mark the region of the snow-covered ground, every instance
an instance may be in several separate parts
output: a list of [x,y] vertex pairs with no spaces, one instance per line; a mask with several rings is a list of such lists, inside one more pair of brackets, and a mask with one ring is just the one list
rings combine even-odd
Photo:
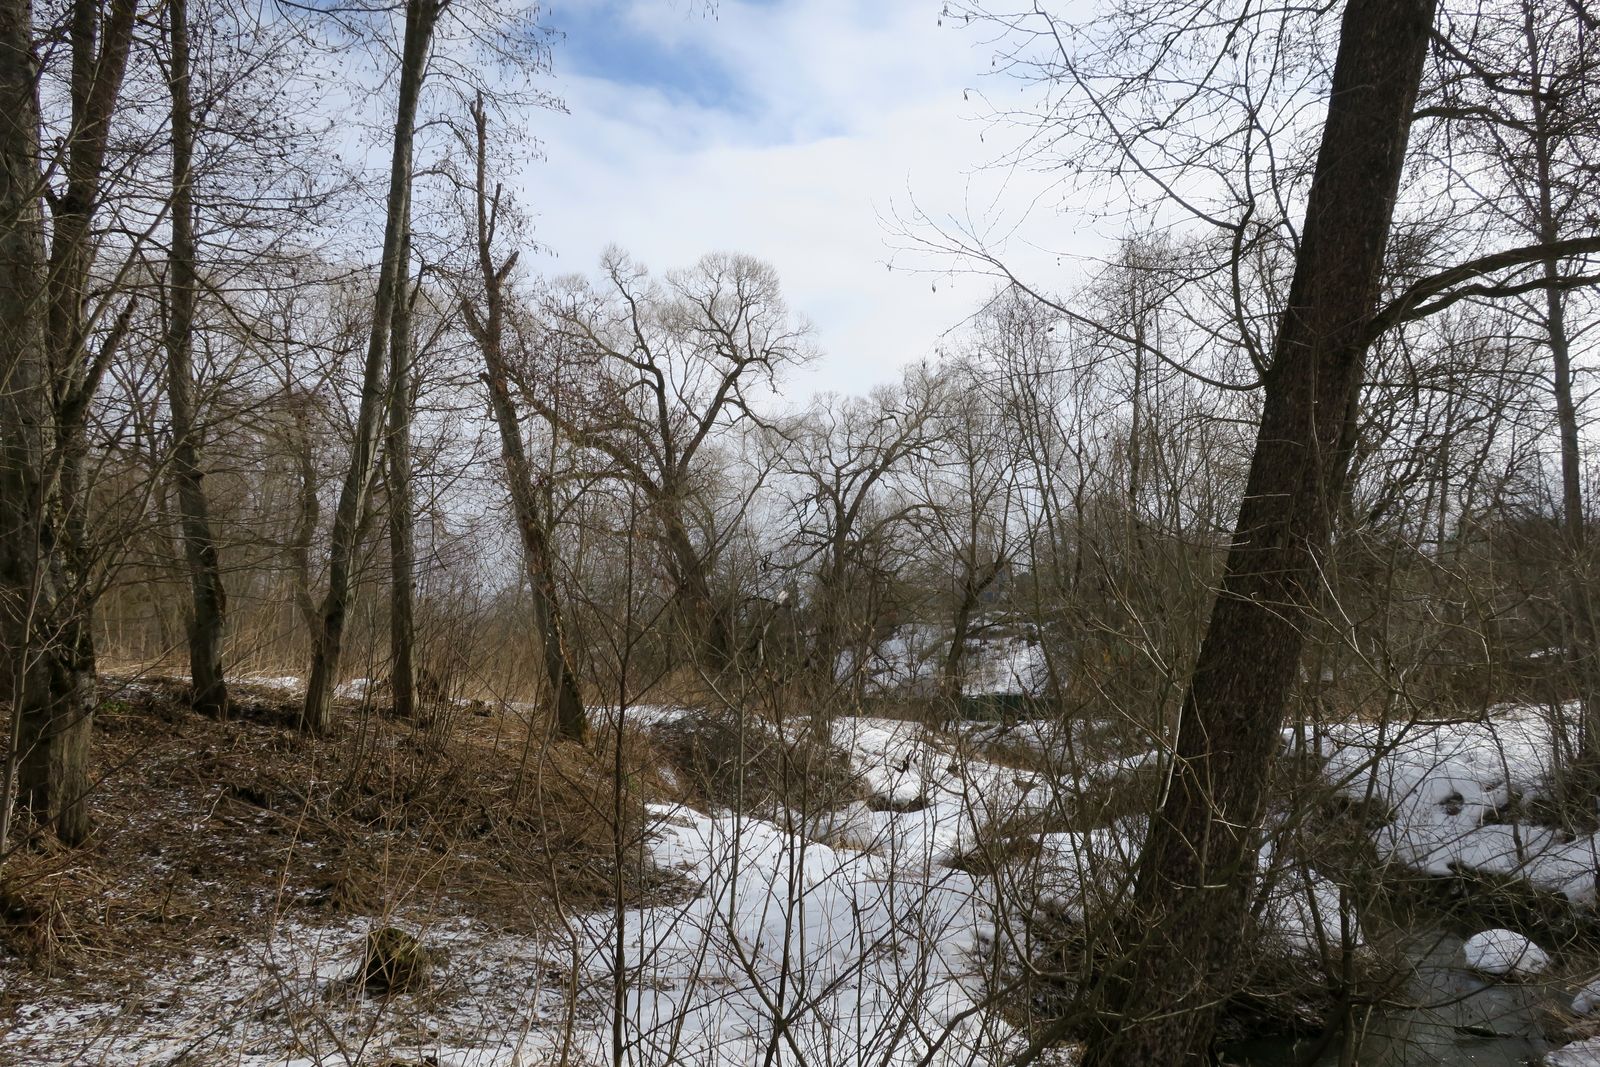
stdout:
[[[458,1067],[508,1067],[559,1058],[563,1044],[582,1061],[609,1062],[619,1039],[625,1063],[737,1065],[770,1061],[781,1064],[978,1064],[995,1061],[1013,1040],[1010,1029],[985,1006],[979,955],[990,943],[997,904],[991,882],[948,866],[985,823],[1049,801],[1038,777],[956,753],[915,725],[885,720],[840,719],[834,737],[881,811],[860,803],[828,813],[779,812],[765,819],[673,806],[654,806],[649,856],[658,866],[682,870],[701,890],[688,900],[624,912],[579,914],[540,937],[506,934],[465,919],[433,920],[417,913],[388,917],[446,954],[433,989],[386,1003],[361,997],[344,981],[358,966],[364,934],[379,921],[278,921],[269,940],[213,957],[179,961],[147,983],[153,993],[134,1003],[114,989],[82,1001],[31,1004],[3,1039],[8,1063],[146,1065],[179,1062],[304,1067],[400,1059]],[[671,721],[677,710],[645,709],[642,719]]]
[[428,993],[393,1003],[363,997],[345,981],[359,969],[366,931],[377,923],[366,919],[314,924],[288,918],[275,924],[270,940],[229,951],[175,962],[148,979],[148,994],[132,998],[125,990],[103,989],[81,1001],[21,1005],[14,1028],[0,1035],[0,1061],[10,1065],[100,1065],[124,1067],[185,1064],[242,1067],[325,1067],[397,1061],[434,1063],[441,1067],[510,1067],[530,1062],[527,1053],[543,1046],[541,1034],[562,1017],[561,963],[548,940],[507,935],[466,919],[436,920],[414,915],[409,923],[442,958]]
[[[986,998],[985,970],[1035,905],[1081,916],[1088,896],[1124,889],[1145,830],[1137,818],[1069,831],[1036,832],[1014,860],[1028,876],[996,878],[963,859],[992,827],[1046,826],[1066,790],[1094,789],[1155,759],[1152,753],[1087,758],[1074,777],[1053,777],[986,759],[980,744],[1004,742],[1047,750],[1085,737],[1055,724],[966,725],[950,734],[895,720],[841,717],[832,734],[869,800],[828,811],[767,810],[757,817],[669,804],[651,807],[650,861],[682,872],[698,890],[677,901],[622,912],[570,914],[543,934],[509,933],[461,917],[387,916],[445,953],[433,989],[386,1002],[358,996],[343,981],[358,965],[362,938],[378,921],[278,921],[269,940],[206,958],[176,961],[147,984],[152,993],[135,1002],[109,988],[85,999],[30,1004],[1,1038],[6,1063],[144,1065],[190,1062],[248,1067],[321,1067],[397,1059],[458,1067],[509,1067],[561,1060],[638,1064],[976,1065],[1001,1062],[1019,1039]],[[1382,853],[1422,871],[1469,869],[1515,874],[1592,905],[1597,839],[1564,840],[1549,830],[1489,821],[1510,799],[1542,789],[1550,734],[1542,714],[1502,708],[1490,720],[1387,731],[1352,723],[1325,731],[1320,742],[1327,773],[1350,798],[1373,797],[1392,817],[1377,833]],[[1268,847],[1262,850],[1266,929],[1286,954],[1317,959],[1319,937],[1338,941],[1342,900],[1335,882]],[[628,711],[634,722],[661,725],[691,713],[679,708],[643,707]]]
[[[918,624],[902,626],[869,653],[861,668],[869,692],[932,694],[938,685],[950,644],[949,634],[941,628]],[[1014,635],[970,638],[965,645],[963,693],[969,696],[1040,695],[1048,684],[1049,671],[1043,646],[1036,640]],[[854,660],[849,652],[842,654],[836,671],[842,676],[852,673]]]
[[1483,720],[1408,725],[1385,728],[1347,723],[1328,730],[1321,741],[1328,778],[1350,799],[1373,799],[1392,815],[1375,837],[1381,854],[1412,869],[1435,875],[1468,872],[1520,878],[1536,888],[1556,892],[1582,907],[1595,907],[1597,874],[1600,870],[1600,834],[1578,836],[1501,817],[1514,798],[1533,799],[1546,791],[1554,742],[1549,709],[1507,706],[1493,709]]

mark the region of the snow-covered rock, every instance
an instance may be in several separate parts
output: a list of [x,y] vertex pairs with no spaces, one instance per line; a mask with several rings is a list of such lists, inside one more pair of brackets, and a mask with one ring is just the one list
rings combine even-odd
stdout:
[[813,837],[837,848],[864,850],[872,849],[883,841],[887,816],[873,811],[866,803],[854,802],[837,811],[818,813],[813,819]]
[[1596,976],[1575,995],[1571,1005],[1571,1010],[1577,1015],[1586,1017],[1596,1013],[1600,1008],[1600,976]]
[[1463,954],[1468,967],[1486,974],[1514,978],[1530,978],[1542,973],[1549,965],[1549,955],[1526,937],[1508,929],[1491,929],[1474,935],[1463,944]]
[[1578,713],[1574,704],[1554,709],[1525,706],[1501,706],[1472,721],[1372,724],[1354,722],[1327,725],[1316,738],[1287,729],[1285,747],[1313,746],[1326,760],[1324,775],[1346,798],[1373,802],[1390,816],[1373,838],[1381,854],[1410,868],[1438,876],[1472,872],[1521,880],[1535,889],[1561,895],[1581,909],[1600,906],[1600,834],[1573,835],[1547,826],[1503,821],[1514,800],[1540,796],[1548,789],[1551,753],[1557,749],[1554,728],[1571,729]]
[[1592,1038],[1567,1045],[1546,1054],[1542,1061],[1548,1067],[1600,1067],[1600,1038]]

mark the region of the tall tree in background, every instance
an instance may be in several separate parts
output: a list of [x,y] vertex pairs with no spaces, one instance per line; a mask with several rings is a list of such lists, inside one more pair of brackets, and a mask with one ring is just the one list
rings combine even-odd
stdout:
[[919,524],[931,561],[938,561],[934,579],[949,596],[950,635],[940,671],[940,687],[948,707],[953,708],[963,693],[968,639],[980,635],[979,612],[986,598],[1003,591],[1008,572],[1022,549],[1014,527],[1020,492],[998,395],[985,380],[986,371],[974,356],[946,361],[930,372],[944,384],[940,406],[933,417],[938,427],[928,435],[931,447],[912,450],[907,455],[917,498],[926,505]]
[[[1600,624],[1589,588],[1591,578],[1585,515],[1578,404],[1575,389],[1571,276],[1582,273],[1554,252],[1559,242],[1595,228],[1594,204],[1600,193],[1600,41],[1596,41],[1595,14],[1586,3],[1553,4],[1521,0],[1484,14],[1476,49],[1452,56],[1458,75],[1447,83],[1439,105],[1426,111],[1452,119],[1464,158],[1455,162],[1467,186],[1478,193],[1493,225],[1551,249],[1536,266],[1538,283],[1523,301],[1523,314],[1549,355],[1549,379],[1556,412],[1560,481],[1560,510],[1567,588],[1566,649],[1585,712],[1581,734],[1581,770],[1572,783],[1580,792],[1591,790],[1600,778]],[[1480,180],[1480,167],[1486,169],[1490,181]]]
[[[797,525],[794,535],[798,560],[811,571],[809,672],[819,700],[831,703],[840,687],[857,695],[867,672],[869,654],[884,622],[891,575],[885,565],[896,534],[935,506],[916,494],[902,495],[893,491],[892,480],[916,460],[930,462],[943,446],[939,414],[948,397],[938,379],[918,369],[908,373],[902,386],[881,388],[865,399],[825,395],[774,433],[775,467],[795,485]],[[817,714],[813,724],[825,729],[830,716]]]
[[226,595],[203,482],[194,394],[193,351],[197,280],[193,159],[194,119],[192,106],[188,0],[169,0],[168,13],[172,143],[172,215],[167,284],[167,389],[172,428],[172,470],[177,489],[180,528],[190,580],[192,606],[188,626],[188,635],[193,707],[206,714],[222,718],[227,713],[228,697],[224,674],[222,645],[226,610]]
[[692,510],[717,434],[757,418],[750,396],[773,385],[780,371],[807,358],[806,325],[793,322],[772,267],[745,255],[708,255],[690,269],[669,273],[663,286],[618,250],[610,250],[603,263],[604,289],[579,282],[553,295],[547,315],[551,351],[559,351],[564,365],[545,388],[528,393],[537,413],[573,442],[601,453],[650,505],[668,569],[699,664],[718,671],[729,664],[733,653],[731,612],[712,589],[713,564],[719,545],[717,530],[705,530],[698,543],[692,532]]
[[386,381],[386,362],[397,303],[404,299],[416,117],[435,26],[449,0],[407,0],[382,254],[362,383],[362,391],[349,466],[340,493],[331,536],[328,587],[320,609],[318,630],[313,634],[313,656],[301,720],[303,729],[320,734],[330,729],[333,689],[337,681],[347,611],[351,599],[357,542],[377,466],[379,435],[391,397]]

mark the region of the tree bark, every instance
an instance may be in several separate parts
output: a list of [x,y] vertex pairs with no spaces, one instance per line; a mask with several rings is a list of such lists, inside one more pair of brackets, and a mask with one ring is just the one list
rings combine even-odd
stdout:
[[[391,660],[390,679],[394,715],[410,719],[416,714],[414,643],[415,540],[414,535],[414,506],[411,478],[411,303],[404,292],[406,280],[402,275],[393,314],[390,338],[390,399],[388,415],[387,466],[391,579],[390,629]],[[409,261],[410,227],[402,239],[402,262]]]
[[326,733],[331,727],[332,697],[339,670],[343,637],[362,522],[375,474],[379,431],[386,407],[385,360],[395,301],[399,300],[405,237],[407,233],[416,115],[434,27],[444,4],[437,0],[407,0],[396,119],[394,131],[384,243],[351,460],[341,491],[331,536],[328,586],[314,634],[312,662],[300,727],[310,733]]
[[215,718],[225,718],[229,707],[222,653],[226,595],[203,482],[195,408],[192,358],[197,279],[192,163],[193,139],[187,0],[169,0],[172,119],[172,218],[168,284],[169,302],[166,338],[168,393],[173,439],[173,472],[177,490],[179,521],[192,591],[188,633],[193,707]]
[[1411,118],[1433,22],[1436,0],[1351,0],[1345,9],[1329,104],[1286,312],[1280,322],[1253,459],[1224,578],[1184,702],[1165,800],[1154,819],[1139,863],[1133,907],[1122,926],[1124,942],[1104,978],[1103,1008],[1084,1063],[1090,1067],[1135,1064],[1198,1064],[1206,1061],[1220,1007],[1231,989],[1239,945],[1247,935],[1263,800],[1282,717],[1296,676],[1307,621],[1318,598],[1319,558],[1326,550],[1346,467],[1370,324],[1375,316],[1381,269],[1409,137]]
[[63,190],[53,199],[48,265],[43,265],[43,220],[38,203],[44,187],[38,155],[37,65],[32,53],[32,10],[27,3],[7,5],[3,17],[5,144],[0,150],[4,170],[4,245],[13,305],[5,316],[8,338],[0,370],[6,377],[7,408],[0,415],[6,426],[6,532],[7,633],[15,724],[7,778],[14,760],[18,802],[69,845],[84,841],[90,829],[87,805],[92,715],[97,697],[92,618],[94,596],[85,535],[85,430],[91,401],[128,316],[127,310],[92,359],[87,358],[88,320],[85,309],[94,249],[90,227],[99,199],[110,124],[125,73],[135,15],[135,0],[113,0],[103,17],[95,0],[74,0],[69,20],[71,121],[65,141]]
[[[0,334],[0,413],[0,639],[5,655],[0,680],[11,714],[4,782],[0,782],[0,857],[9,845],[13,791],[26,750],[53,721],[51,633],[57,594],[49,559],[55,548],[44,477],[46,458],[53,447],[44,316],[44,233],[38,146],[37,64],[32,52],[33,20],[30,0],[0,0],[0,321],[6,324]],[[49,821],[75,823],[68,810],[80,802],[66,789],[50,791],[47,777],[43,796],[34,782],[20,802]]]
[[313,599],[314,577],[311,562],[311,548],[321,516],[320,483],[317,470],[314,438],[312,433],[309,395],[290,393],[286,399],[294,425],[295,436],[293,446],[298,475],[296,520],[287,546],[293,569],[293,599],[309,634],[314,634],[319,624],[318,606]]
[[[952,613],[951,644],[946,653],[941,675],[941,685],[948,712],[954,713],[960,702],[965,680],[965,646],[971,630],[973,617],[977,612],[982,596],[994,584],[1006,564],[1003,557],[986,566],[979,567],[972,552],[964,562],[960,590]],[[972,541],[969,546],[976,544],[976,528],[971,533]]]
[[688,635],[699,643],[700,653],[694,659],[717,670],[728,667],[732,659],[732,633],[726,612],[718,606],[712,594],[706,566],[689,535],[677,502],[676,490],[670,489],[662,493],[657,503],[668,553],[668,559],[682,607]]
[[587,738],[589,726],[579,684],[565,636],[565,627],[554,576],[554,555],[547,536],[544,517],[521,438],[517,416],[510,395],[504,363],[491,346],[484,346],[486,376],[492,406],[501,437],[502,451],[530,588],[534,629],[539,638],[554,705],[557,734],[580,743]]

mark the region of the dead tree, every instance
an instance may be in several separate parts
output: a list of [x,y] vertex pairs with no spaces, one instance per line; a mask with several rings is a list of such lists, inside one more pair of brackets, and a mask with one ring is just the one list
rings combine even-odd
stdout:
[[515,252],[496,265],[494,247],[501,203],[501,188],[489,192],[487,173],[487,117],[481,97],[472,106],[473,136],[469,144],[475,165],[473,191],[476,257],[482,285],[482,311],[471,293],[462,297],[463,316],[483,358],[491,406],[500,435],[502,456],[531,592],[532,613],[554,704],[558,733],[579,743],[587,738],[588,723],[556,580],[556,558],[550,535],[550,516],[540,493],[525,448],[510,383],[504,343],[507,304],[505,284],[517,258]]

